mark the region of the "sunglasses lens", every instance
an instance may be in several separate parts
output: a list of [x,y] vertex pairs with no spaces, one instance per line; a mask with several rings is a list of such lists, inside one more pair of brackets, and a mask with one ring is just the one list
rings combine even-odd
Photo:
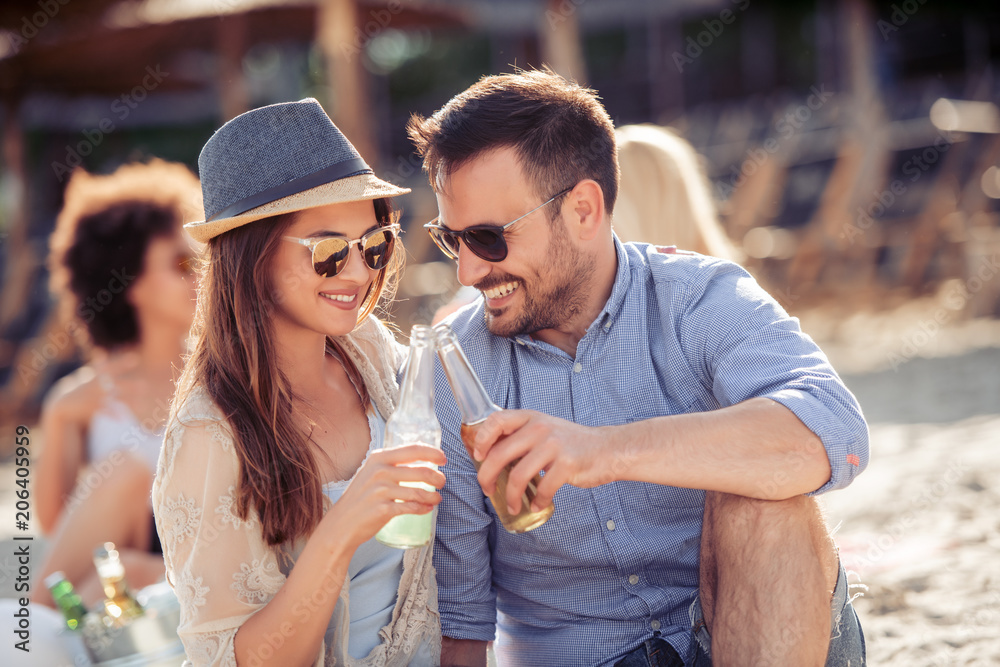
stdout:
[[395,237],[389,230],[377,230],[364,238],[363,247],[363,254],[365,261],[370,268],[374,270],[380,270],[387,265],[394,249],[395,241]]
[[452,259],[458,259],[459,244],[458,237],[452,233],[446,232],[438,228],[430,227],[429,232],[432,239],[445,255]]
[[506,243],[501,232],[493,229],[471,229],[464,232],[463,237],[470,250],[480,257],[488,261],[495,262],[501,261],[506,257],[507,251]]
[[314,268],[317,274],[327,277],[333,277],[343,269],[349,254],[349,246],[347,242],[338,238],[330,238],[322,241],[314,247],[313,256]]

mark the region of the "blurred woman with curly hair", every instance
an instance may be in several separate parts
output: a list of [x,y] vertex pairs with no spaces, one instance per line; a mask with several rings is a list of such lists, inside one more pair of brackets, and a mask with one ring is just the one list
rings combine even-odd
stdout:
[[[89,363],[57,383],[45,398],[41,422],[44,439],[34,494],[36,512],[44,532],[53,536],[37,581],[56,571],[63,571],[89,606],[103,597],[91,559],[93,548],[109,540],[117,545],[130,583],[137,589],[163,578],[164,566],[150,508],[149,495],[170,402],[195,308],[195,281],[191,271],[192,247],[181,226],[185,221],[196,219],[201,210],[199,180],[183,165],[154,160],[147,164],[129,164],[104,177],[77,170],[67,186],[64,205],[50,240],[51,287],[65,316],[66,329],[77,334],[90,356]],[[34,601],[53,604],[45,586],[35,585]]]

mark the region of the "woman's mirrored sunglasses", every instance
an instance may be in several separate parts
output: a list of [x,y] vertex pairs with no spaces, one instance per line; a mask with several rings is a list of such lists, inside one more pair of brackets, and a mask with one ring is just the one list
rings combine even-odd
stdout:
[[508,251],[504,233],[511,226],[554,201],[561,196],[571,191],[575,185],[561,191],[527,213],[504,225],[474,225],[460,231],[454,231],[440,224],[440,216],[424,225],[436,245],[451,259],[457,260],[459,255],[459,239],[476,255],[489,262],[500,262],[506,258]]
[[339,237],[311,238],[306,239],[287,236],[282,236],[283,240],[298,243],[311,249],[313,268],[319,276],[332,277],[340,273],[349,261],[350,250],[352,246],[359,245],[365,264],[373,270],[380,270],[386,267],[395,248],[397,236],[400,232],[400,224],[395,223],[370,231],[358,239],[349,241]]

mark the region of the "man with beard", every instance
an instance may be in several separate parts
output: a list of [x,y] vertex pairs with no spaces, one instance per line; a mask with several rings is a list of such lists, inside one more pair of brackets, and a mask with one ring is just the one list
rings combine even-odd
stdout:
[[[443,632],[443,665],[485,665],[487,642],[495,638],[500,665],[862,665],[864,640],[848,594],[847,580],[814,495],[848,485],[868,462],[868,432],[859,407],[818,348],[744,270],[731,262],[654,246],[619,242],[610,225],[619,179],[613,125],[594,93],[544,70],[485,77],[427,119],[415,116],[408,125],[437,197],[440,217],[426,226],[443,251],[457,261],[459,282],[482,291],[482,298],[457,312],[449,321],[494,403],[506,409],[487,418],[474,443],[478,474],[459,437],[460,416],[446,380],[439,374],[436,400],[449,462],[438,522],[435,556]],[[526,534],[507,533],[487,499],[503,466],[512,462],[507,501],[514,513],[529,479],[543,471],[534,508],[555,504],[554,516]]]

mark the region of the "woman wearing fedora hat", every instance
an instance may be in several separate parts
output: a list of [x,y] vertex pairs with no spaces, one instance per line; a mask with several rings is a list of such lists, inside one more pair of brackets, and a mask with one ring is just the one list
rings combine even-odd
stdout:
[[154,508],[168,577],[182,605],[180,633],[190,662],[196,665],[270,664],[297,665],[422,665],[439,663],[440,629],[430,547],[403,551],[382,546],[372,537],[393,515],[428,512],[441,500],[437,492],[401,486],[399,482],[423,482],[440,489],[445,477],[433,468],[404,466],[412,461],[446,462],[439,449],[417,445],[383,451],[384,426],[397,397],[402,350],[372,313],[403,257],[396,249],[399,228],[389,198],[409,192],[377,178],[315,100],[259,108],[229,121],[205,144],[199,159],[207,220],[185,226],[193,238],[207,244],[194,327],[196,346],[179,382],[153,489]]

